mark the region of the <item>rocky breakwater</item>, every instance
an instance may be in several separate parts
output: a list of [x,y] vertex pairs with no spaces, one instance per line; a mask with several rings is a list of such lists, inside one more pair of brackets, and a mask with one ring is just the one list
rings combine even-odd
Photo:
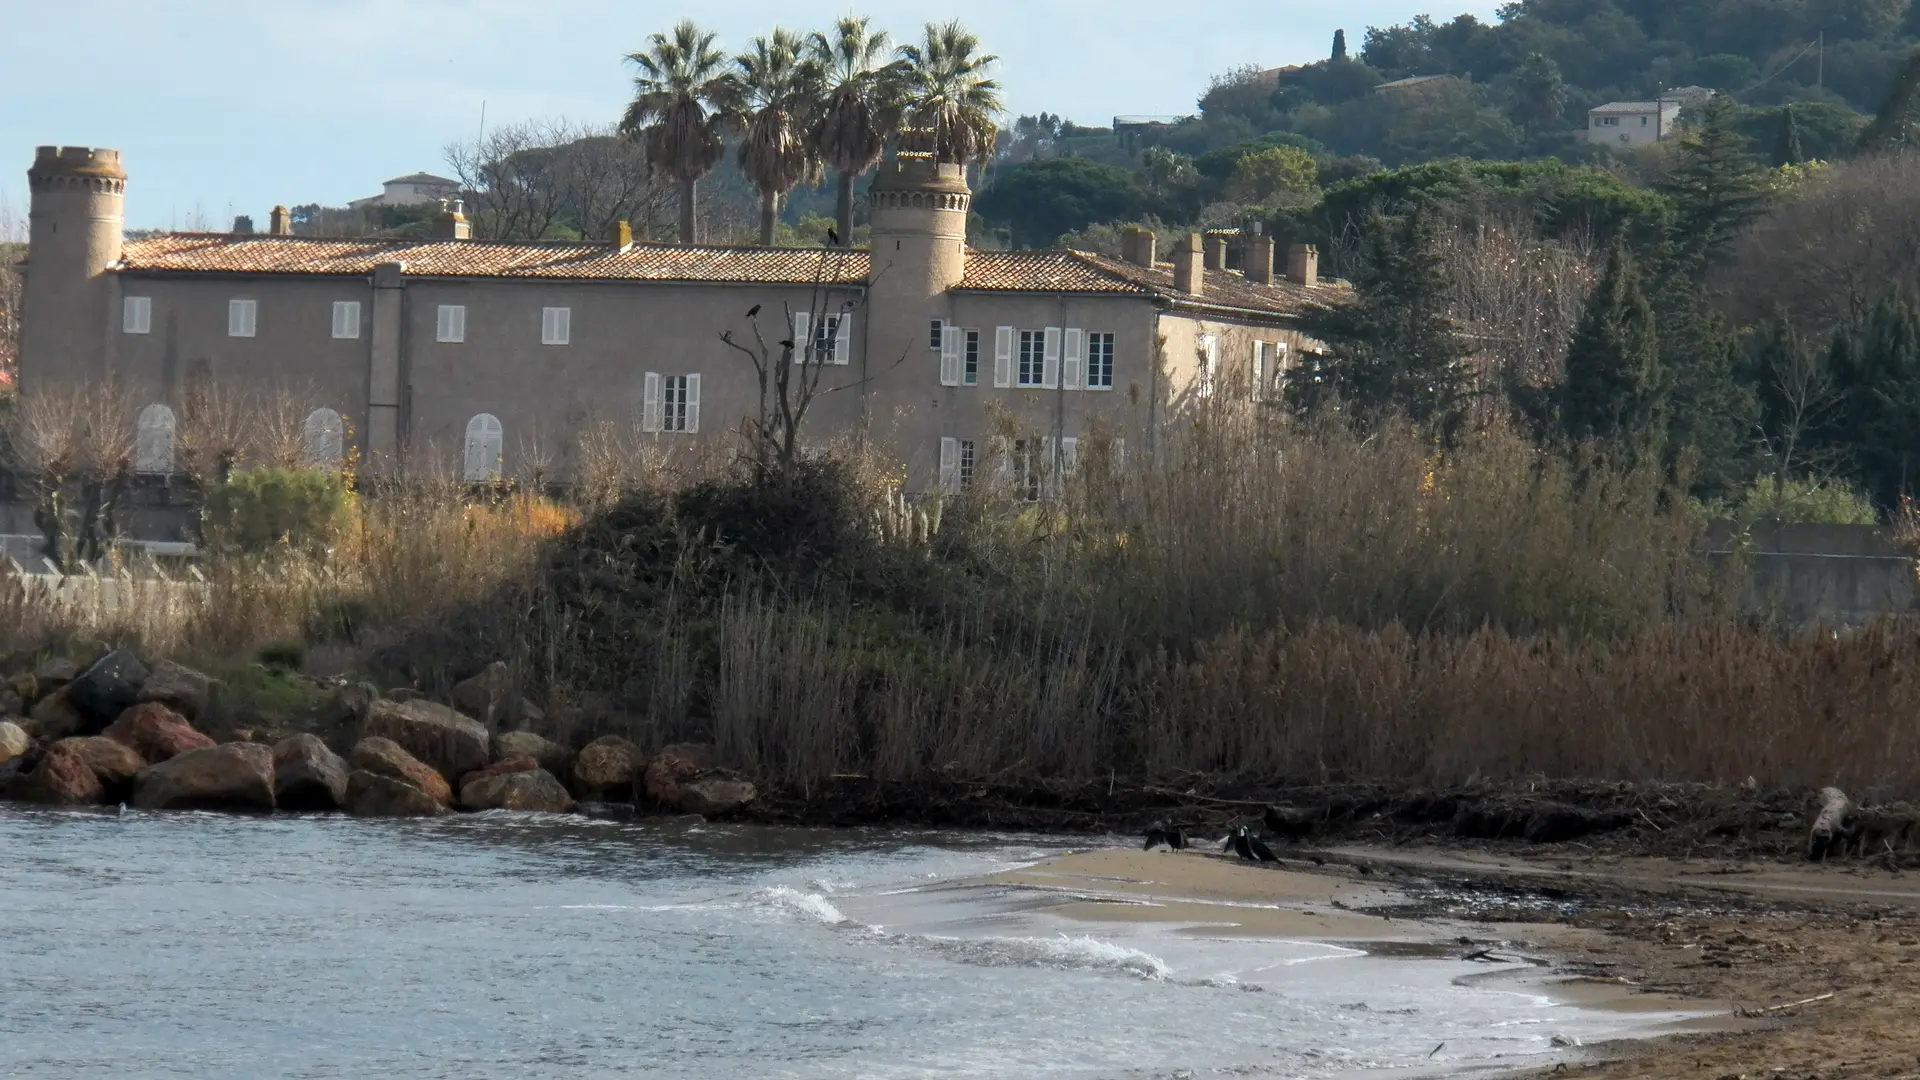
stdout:
[[[83,664],[60,656],[5,660],[14,670],[0,689],[0,798],[64,806],[129,804],[140,809],[213,809],[246,812],[342,812],[369,817],[432,817],[463,811],[573,812],[579,802],[634,803],[639,810],[724,817],[752,805],[758,793],[749,779],[716,767],[714,749],[704,744],[674,744],[650,755],[628,739],[604,735],[578,748],[534,729],[545,715],[520,695],[506,665],[495,663],[451,690],[445,705],[407,688],[382,693],[368,684],[340,682],[312,716],[295,719],[313,730],[287,731],[284,717],[271,722],[224,707],[220,680],[167,659],[148,667],[133,651],[116,648]],[[236,734],[219,740],[196,724]],[[525,726],[495,734],[506,723]]]

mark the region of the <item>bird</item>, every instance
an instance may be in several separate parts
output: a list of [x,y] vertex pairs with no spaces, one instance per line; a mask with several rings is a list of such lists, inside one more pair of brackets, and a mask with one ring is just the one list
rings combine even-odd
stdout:
[[1169,826],[1166,831],[1166,837],[1169,847],[1173,849],[1184,849],[1188,846],[1184,831],[1178,826]]
[[779,343],[784,349],[793,349],[795,346],[795,342],[790,339],[782,339]]
[[1243,825],[1242,834],[1246,839],[1252,856],[1261,862],[1279,862],[1278,857],[1268,845],[1259,838],[1248,835],[1247,829]]
[[1143,850],[1150,850],[1161,843],[1174,850],[1184,849],[1188,846],[1183,830],[1178,826],[1170,826],[1163,824],[1157,824],[1146,831]]
[[840,246],[840,239],[836,229],[830,226],[827,230],[827,237],[829,246],[837,247]]
[[1142,850],[1150,850],[1160,844],[1168,842],[1165,830],[1157,825],[1145,831],[1145,842]]
[[1251,848],[1251,842],[1247,826],[1243,825],[1236,829],[1231,838],[1232,848],[1239,857],[1244,860],[1253,861],[1257,858]]
[[754,304],[748,311],[746,315],[747,319],[753,319],[759,314],[762,308],[761,304]]

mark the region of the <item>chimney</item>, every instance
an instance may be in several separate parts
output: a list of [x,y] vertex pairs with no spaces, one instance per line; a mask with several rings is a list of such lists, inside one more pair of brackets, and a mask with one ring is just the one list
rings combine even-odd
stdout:
[[620,220],[613,223],[609,230],[608,241],[615,248],[623,251],[630,247],[633,243],[631,227],[629,222],[625,220]]
[[1253,234],[1247,239],[1243,256],[1243,273],[1248,281],[1269,286],[1273,281],[1275,246],[1272,238],[1256,223]]
[[1134,226],[1127,229],[1122,238],[1123,252],[1123,261],[1148,268],[1155,266],[1157,252],[1157,236],[1150,228]]
[[1173,254],[1174,288],[1179,291],[1196,297],[1204,292],[1202,237],[1200,233],[1194,232],[1188,234]]
[[1296,244],[1289,249],[1287,269],[1287,276],[1290,281],[1310,288],[1318,285],[1318,250],[1314,245]]
[[251,215],[242,214],[235,217],[231,232],[236,235],[253,235],[256,230]]
[[270,225],[269,234],[278,236],[292,235],[290,213],[284,205],[277,205],[270,211]]
[[434,221],[433,236],[437,239],[463,241],[471,239],[471,228],[464,216],[464,205],[462,200],[454,200],[449,208],[446,200],[442,200],[443,211]]
[[1225,232],[1213,231],[1205,235],[1205,269],[1213,271],[1224,271],[1227,267],[1228,238]]

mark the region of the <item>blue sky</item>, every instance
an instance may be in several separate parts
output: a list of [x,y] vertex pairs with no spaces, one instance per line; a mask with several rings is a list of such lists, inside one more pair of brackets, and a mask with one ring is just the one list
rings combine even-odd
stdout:
[[[597,122],[616,117],[628,92],[631,71],[620,59],[685,12],[695,12],[732,49],[781,20],[809,28],[846,11],[843,2],[744,0],[687,7],[618,0],[0,0],[0,208],[24,214],[26,168],[37,143],[119,147],[129,168],[128,223],[136,227],[186,227],[197,216],[223,227],[238,212],[261,219],[274,202],[338,204],[379,191],[380,180],[418,170],[443,171],[442,146],[475,134],[484,102],[488,123],[558,117]],[[1246,63],[1274,66],[1324,57],[1335,28],[1345,27],[1356,51],[1366,25],[1400,22],[1420,12],[1493,14],[1489,0],[1453,0],[1438,5],[1407,0],[1230,0],[1182,4],[1153,0],[971,0],[967,3],[891,0],[882,19],[897,36],[959,12],[1003,62],[1000,73],[1013,112],[1049,111],[1094,124],[1118,115],[1190,112],[1209,75]]]

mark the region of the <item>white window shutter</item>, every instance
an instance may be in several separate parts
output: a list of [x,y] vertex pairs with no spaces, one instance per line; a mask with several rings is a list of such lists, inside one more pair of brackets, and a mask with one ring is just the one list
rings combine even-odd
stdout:
[[1218,338],[1212,334],[1205,334],[1200,337],[1202,360],[1202,369],[1200,373],[1200,397],[1213,397],[1218,371]]
[[1267,360],[1267,343],[1256,340],[1252,345],[1251,386],[1251,398],[1257,402],[1263,400],[1266,376]]
[[1060,467],[1063,478],[1073,474],[1077,466],[1077,438],[1071,437],[1063,437],[1060,441]]
[[663,388],[662,377],[659,373],[647,372],[644,376],[643,407],[641,422],[641,431],[646,432],[658,432],[662,429],[663,407]]
[[1064,389],[1077,390],[1084,388],[1086,353],[1086,338],[1084,330],[1080,328],[1067,328],[1064,333],[1064,361],[1062,377]]
[[[958,490],[958,466],[959,448],[957,439],[942,437],[939,444],[939,485],[944,490],[950,492]],[[951,334],[951,328],[947,328],[946,334]]]
[[1010,326],[1001,326],[996,328],[993,385],[998,388],[1006,388],[1012,385],[1013,373],[1014,328]]
[[123,332],[129,334],[146,334],[150,332],[151,324],[151,299],[147,297],[126,297],[123,301]]
[[1042,387],[1049,389],[1055,389],[1059,387],[1062,335],[1062,329],[1058,327],[1048,327],[1044,329],[1043,346],[1043,358]]
[[1014,440],[1005,436],[994,436],[991,441],[997,458],[996,474],[1002,484],[1010,482],[1013,476],[1013,462]]
[[701,385],[701,375],[697,373],[686,375],[686,424],[684,430],[689,433],[697,433],[699,429]]
[[465,305],[457,305],[452,308],[453,316],[453,340],[457,342],[464,342],[464,329],[466,309]]
[[1053,437],[1045,437],[1041,442],[1041,485],[1043,493],[1050,497],[1058,493],[1058,482],[1060,475],[1058,449],[1058,441]]
[[798,311],[793,313],[793,340],[795,344],[793,355],[795,363],[805,363],[811,352],[812,344],[810,333],[811,323],[810,311]]
[[848,365],[850,361],[850,350],[851,328],[853,318],[850,313],[843,313],[837,318],[833,360],[834,364],[840,366]]
[[960,329],[950,324],[942,325],[941,338],[940,381],[943,386],[956,386],[960,385],[963,342],[963,335]]

